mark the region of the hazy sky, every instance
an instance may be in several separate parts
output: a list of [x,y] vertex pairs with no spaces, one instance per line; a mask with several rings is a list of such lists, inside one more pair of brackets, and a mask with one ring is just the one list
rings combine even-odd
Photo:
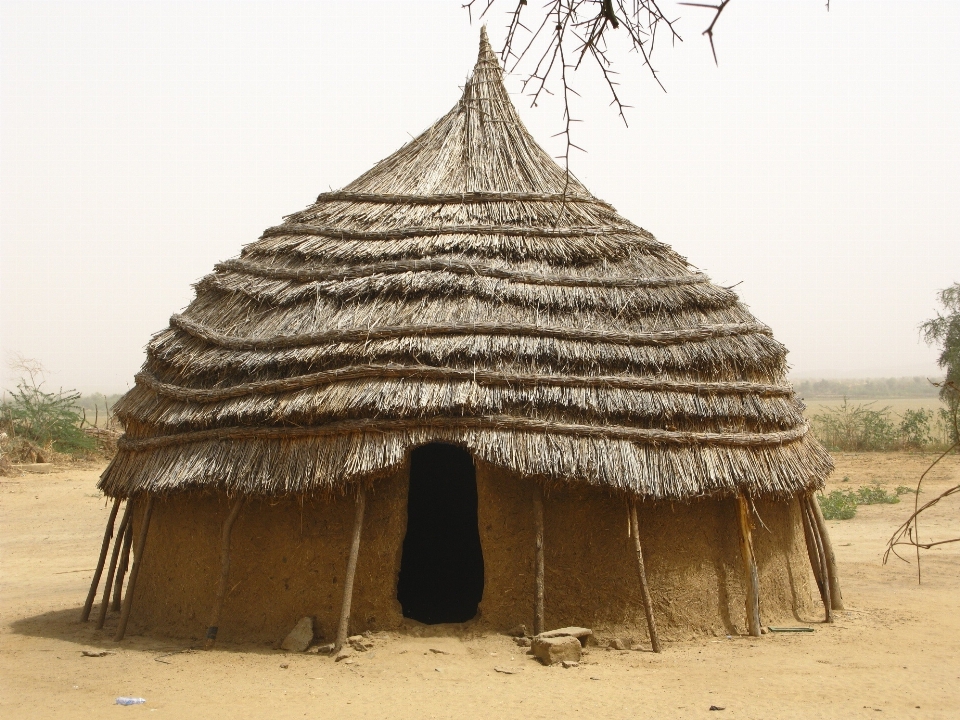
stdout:
[[[52,385],[107,392],[126,390],[142,361],[144,344],[194,295],[191,284],[283,217],[310,204],[318,192],[342,186],[435,121],[455,103],[476,56],[479,27],[454,0],[406,2],[202,2],[30,2],[0,2],[0,358],[15,352],[44,362]],[[960,280],[960,2],[834,0],[828,13],[823,0],[733,1],[717,24],[718,69],[704,40],[705,12],[663,1],[679,20],[683,44],[658,46],[655,57],[668,93],[661,92],[633,55],[619,54],[623,96],[634,108],[624,129],[592,74],[581,77],[575,141],[590,152],[574,157],[573,169],[589,188],[724,285],[731,285],[789,349],[794,377],[936,375],[935,352],[918,341],[917,325],[934,313],[936,291]],[[559,155],[560,110],[551,101],[531,110],[515,76],[507,80],[524,121],[541,143]],[[495,48],[503,41],[507,0],[486,19]],[[10,387],[14,378],[3,368],[0,385]]]

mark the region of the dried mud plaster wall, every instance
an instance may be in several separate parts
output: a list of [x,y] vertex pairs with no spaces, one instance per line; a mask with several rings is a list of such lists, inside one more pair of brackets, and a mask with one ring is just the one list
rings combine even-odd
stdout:
[[[661,637],[668,640],[746,632],[743,564],[740,556],[736,504],[732,498],[681,503],[639,503],[638,516],[648,578]],[[625,634],[639,640],[648,638],[639,590],[633,544],[627,535],[628,517],[624,500],[593,488],[552,487],[545,493],[545,626],[584,625],[602,634]],[[483,546],[486,584],[480,610],[484,623],[501,630],[521,622],[533,627],[534,545],[532,483],[485,464],[478,464],[479,522]],[[767,529],[758,525],[753,534],[761,588],[761,619],[766,624],[812,616],[811,577],[797,502],[756,501],[756,508]]]
[[[310,500],[248,500],[233,528],[230,589],[223,611],[218,638],[227,641],[275,642],[283,637],[301,616],[313,615],[327,640],[335,636],[355,506],[352,496]],[[639,503],[638,512],[648,576],[660,633],[666,641],[745,631],[743,570],[739,552],[735,501],[728,499],[677,503]],[[645,641],[647,634],[637,582],[633,546],[627,535],[627,512],[624,500],[593,488],[551,487],[545,497],[546,625],[552,627],[575,624],[593,627],[599,634],[618,633]],[[190,493],[157,498],[132,614],[132,630],[152,635],[201,638],[208,623],[220,567],[220,527],[230,507],[224,496]],[[485,588],[475,624],[477,630],[500,631],[521,622],[532,628],[534,547],[531,481],[477,461],[478,521],[485,567]],[[406,523],[407,468],[376,483],[368,495],[354,594],[351,631],[399,628],[406,624],[395,595]],[[753,534],[761,585],[761,619],[765,624],[813,616],[810,573],[797,503],[756,502],[757,510],[767,529],[758,525]]]

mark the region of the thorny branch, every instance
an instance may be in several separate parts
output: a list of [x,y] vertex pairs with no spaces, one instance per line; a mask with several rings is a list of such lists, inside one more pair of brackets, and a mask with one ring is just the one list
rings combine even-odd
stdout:
[[[569,186],[571,150],[584,150],[572,141],[571,125],[578,121],[571,115],[571,95],[578,95],[572,84],[572,74],[582,67],[585,59],[595,63],[610,94],[611,102],[626,125],[626,106],[618,92],[607,40],[611,31],[623,29],[631,50],[638,53],[658,84],[663,87],[651,60],[658,30],[662,24],[672,41],[682,40],[674,26],[674,22],[663,13],[656,0],[548,0],[541,11],[525,11],[528,0],[517,0],[509,16],[506,37],[500,55],[506,69],[513,73],[528,56],[537,56],[536,61],[530,60],[531,71],[524,73],[523,90],[531,97],[531,105],[535,107],[544,93],[553,94],[547,85],[551,77],[558,77],[562,89],[564,128],[558,135],[564,137],[565,145],[562,156]],[[467,0],[464,5],[473,20],[473,9],[479,10],[479,17],[484,17],[497,0]],[[523,21],[532,15],[539,22],[528,25]]]
[[721,14],[731,0],[720,0],[719,4],[714,5],[701,3],[683,2],[678,4],[694,7],[711,9],[715,12],[712,20],[703,34],[707,36],[710,43],[712,53],[716,64],[718,64],[713,34],[715,26]]
[[[915,490],[915,508],[913,513],[897,530],[888,541],[886,550],[883,557],[883,564],[887,562],[891,553],[900,559],[906,561],[895,549],[899,546],[911,546],[915,548],[917,562],[918,584],[921,579],[920,550],[960,541],[960,537],[937,541],[921,542],[919,531],[919,517],[930,508],[936,505],[944,498],[960,493],[960,485],[953,486],[923,505],[919,507],[919,496],[923,481],[928,473],[947,455],[960,448],[960,439],[934,460],[921,476]],[[960,404],[951,403],[950,419],[953,427],[955,438],[960,437]],[[949,380],[937,385],[960,399],[960,386]]]

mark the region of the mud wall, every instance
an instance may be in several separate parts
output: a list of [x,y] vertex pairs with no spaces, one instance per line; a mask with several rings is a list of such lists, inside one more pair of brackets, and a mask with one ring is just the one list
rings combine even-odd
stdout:
[[[352,496],[324,499],[248,500],[233,528],[230,590],[221,617],[219,638],[226,641],[276,642],[304,615],[314,615],[325,638],[335,637],[355,506]],[[638,514],[647,572],[658,625],[665,640],[745,632],[743,571],[739,549],[735,500],[706,499],[687,503],[639,503]],[[553,486],[545,494],[546,626],[584,625],[600,632],[646,639],[646,628],[637,582],[635,559],[624,499],[593,488]],[[130,627],[134,632],[200,639],[206,631],[219,575],[220,528],[230,506],[225,496],[191,493],[156,499]],[[479,528],[485,565],[485,588],[475,625],[477,630],[503,630],[522,622],[532,628],[534,548],[532,481],[478,461]],[[395,594],[406,522],[407,472],[406,468],[369,490],[355,586],[351,631],[401,628],[406,624]],[[761,587],[761,618],[764,624],[814,617],[810,573],[797,503],[756,502],[766,529],[758,524],[753,534]],[[136,514],[135,534],[142,519]]]
[[[688,503],[648,502],[638,504],[638,518],[647,574],[659,629],[666,640],[745,632],[744,574],[740,553],[735,499],[702,499]],[[646,639],[647,635],[638,584],[634,546],[628,535],[628,513],[624,499],[593,488],[554,486],[545,492],[545,626],[582,625],[603,633]],[[532,482],[482,463],[478,468],[479,517],[487,583],[480,609],[482,622],[500,630],[521,622],[533,627],[534,550]],[[761,618],[764,624],[813,616],[810,589],[811,578],[797,502],[756,501],[757,510],[767,529],[758,525],[753,534],[761,591]]]
[[[355,511],[354,496],[320,499],[248,500],[233,527],[231,548],[230,591],[223,608],[218,640],[272,642],[282,638],[302,616],[316,616],[318,629],[330,641],[335,636]],[[230,505],[224,496],[192,494],[156,498],[131,620],[132,630],[153,635],[202,638],[209,622],[220,570],[220,531]],[[404,533],[407,484],[405,473],[380,481],[367,493],[365,516],[352,605],[353,630],[397,628],[403,618],[395,593]],[[135,533],[142,521],[138,512]]]

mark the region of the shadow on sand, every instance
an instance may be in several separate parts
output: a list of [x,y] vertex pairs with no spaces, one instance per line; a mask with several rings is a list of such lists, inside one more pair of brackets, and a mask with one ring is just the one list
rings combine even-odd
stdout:
[[[52,611],[15,620],[8,625],[13,633],[23,636],[58,640],[75,644],[79,649],[94,649],[104,651],[115,651],[119,649],[159,653],[174,653],[186,650],[199,650],[204,646],[201,638],[182,638],[166,637],[153,633],[141,634],[131,625],[125,638],[119,643],[113,640],[119,618],[119,613],[109,612],[103,630],[97,630],[96,625],[97,610],[96,605],[88,623],[79,621],[83,606]],[[282,653],[271,645],[217,642],[216,650],[225,651],[264,654]]]

